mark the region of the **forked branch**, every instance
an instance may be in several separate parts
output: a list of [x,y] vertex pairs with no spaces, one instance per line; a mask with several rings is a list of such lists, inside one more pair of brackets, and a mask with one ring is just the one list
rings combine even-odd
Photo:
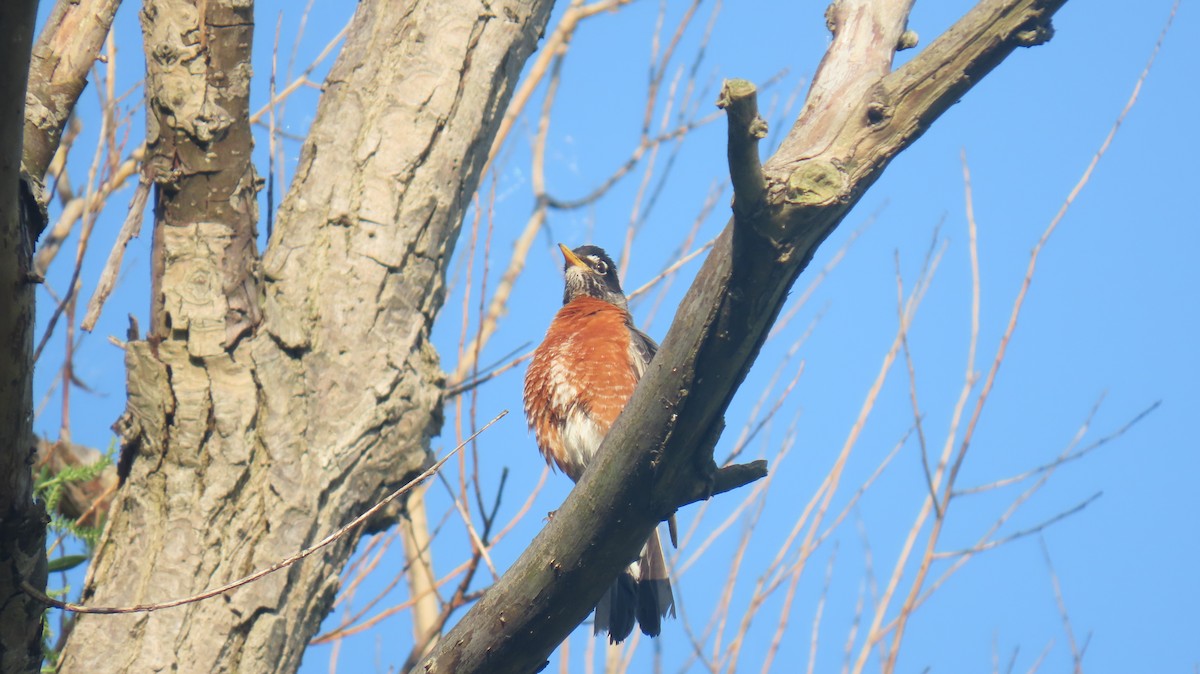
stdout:
[[[718,471],[712,457],[726,407],[753,362],[792,285],[817,248],[897,154],[909,146],[944,111],[1017,47],[1035,44],[1049,36],[1049,18],[1066,0],[984,0],[910,63],[893,73],[890,62],[905,30],[910,3],[887,0],[841,0],[826,14],[835,36],[813,82],[804,111],[777,153],[764,165],[765,203],[752,213],[740,212],[719,238],[683,302],[663,345],[626,409],[607,436],[597,458],[551,522],[510,569],[415,671],[434,672],[530,672],[543,666],[549,653],[583,620],[616,573],[634,556],[652,529],[698,492],[712,493]],[[748,162],[745,150],[733,150],[743,169]],[[753,196],[753,179],[739,186]]]

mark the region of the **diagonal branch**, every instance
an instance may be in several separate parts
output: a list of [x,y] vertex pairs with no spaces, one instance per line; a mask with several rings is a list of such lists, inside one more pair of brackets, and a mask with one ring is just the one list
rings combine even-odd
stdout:
[[87,77],[110,30],[120,0],[58,0],[33,48],[29,76],[29,87],[26,102],[23,169],[40,181],[58,148],[66,123],[87,83]]
[[677,313],[677,318],[640,386],[604,441],[598,456],[558,513],[511,568],[415,671],[433,672],[526,672],[540,668],[553,648],[584,619],[615,574],[630,560],[656,525],[692,498],[709,494],[721,476],[711,452],[723,428],[722,415],[757,354],[792,285],[817,248],[891,161],[984,75],[1017,47],[1036,44],[1049,36],[1049,17],[1065,0],[984,0],[908,65],[891,73],[891,59],[905,29],[910,2],[842,0],[831,7],[826,17],[836,35],[815,77],[805,109],[778,151],[764,166],[766,204],[752,214],[738,212],[717,241]]

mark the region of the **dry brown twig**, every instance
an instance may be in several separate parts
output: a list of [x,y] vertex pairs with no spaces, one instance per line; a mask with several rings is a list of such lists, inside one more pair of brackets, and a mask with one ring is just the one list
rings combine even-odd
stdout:
[[[484,239],[483,254],[479,296],[476,311],[478,316],[484,315],[492,255],[492,248],[496,218],[497,181],[494,175],[489,183],[487,210],[487,229]],[[488,518],[480,474],[478,447],[472,444],[470,454],[472,461],[472,483],[477,507],[482,517]],[[474,428],[477,422],[479,396],[477,390],[471,393],[470,418],[471,427]],[[497,505],[493,510],[498,510],[498,502],[508,475],[507,468],[502,471],[496,495]],[[473,357],[474,362],[478,364],[482,345],[476,342]],[[485,522],[485,526],[490,529],[492,522]],[[473,370],[473,378],[478,376],[477,370]],[[467,305],[467,299],[464,295],[464,310]]]
[[302,87],[307,86],[319,87],[320,83],[312,81],[309,76],[320,66],[329,55],[333,54],[335,47],[344,39],[349,29],[350,24],[348,20],[346,25],[331,39],[308,67],[295,79],[270,99],[268,103],[258,110],[250,115],[250,123],[263,126],[262,117],[269,114],[273,106],[281,104]]
[[[819,314],[803,333],[795,340],[783,358],[777,363],[769,383],[747,416],[733,448],[720,465],[731,465],[736,458],[740,456],[759,433],[771,423],[799,382],[806,365],[802,361],[794,374],[760,419],[760,414],[775,386],[790,361],[808,339],[820,319]],[[676,563],[675,573],[681,575],[701,558],[704,553],[750,504],[765,496],[773,479],[768,475],[750,491],[721,524],[709,528],[705,539],[683,563]],[[681,539],[680,551],[689,549],[691,540],[704,524],[711,501],[700,503],[699,508]],[[773,457],[777,472],[795,443],[797,419],[793,419],[785,434],[780,447]]]
[[857,227],[853,230],[838,249],[822,267],[814,274],[812,279],[791,305],[786,312],[782,314],[770,332],[767,339],[771,339],[778,335],[807,303],[814,293],[844,259],[855,242],[875,223],[887,204],[886,200]]
[[[547,202],[544,177],[544,158],[550,111],[556,96],[561,62],[576,31],[584,20],[606,12],[616,12],[631,0],[600,0],[584,6],[583,0],[573,0],[542,46],[508,105],[492,145],[484,171],[485,175],[498,157],[516,121],[525,110],[538,86],[550,75],[537,126],[531,164],[531,178],[536,205],[533,213],[515,242],[508,264],[488,305],[487,313],[480,318],[476,336],[465,354],[478,354],[494,332],[499,319],[503,315],[514,284],[523,271],[533,242],[545,221]],[[448,377],[448,389],[462,388],[467,379],[467,375],[476,368],[475,360],[469,357],[457,365],[453,374]]]
[[1056,605],[1059,611],[1064,631],[1066,635],[1072,658],[1072,668],[1073,674],[1083,674],[1082,662],[1091,638],[1090,632],[1082,645],[1077,642],[1058,575],[1055,570],[1048,546],[1043,536],[1039,538],[1039,543],[1051,582],[1053,587]]
[[[659,44],[667,7],[666,3],[661,4],[653,37],[650,59],[652,75],[649,82],[643,119],[639,148],[647,144],[654,111],[658,103],[660,89],[673,55],[699,7],[700,0],[694,0],[684,11],[666,48],[659,58]],[[643,219],[643,201],[654,173],[660,145],[655,143],[649,150],[649,154],[631,207],[622,249],[618,257],[619,276],[626,277],[631,259],[633,238]],[[679,83],[684,71],[680,68],[673,79],[666,95],[660,122],[660,130],[665,131],[668,126]],[[719,11],[718,3],[713,11]]]
[[1040,653],[1038,657],[1026,672],[1026,674],[1034,674],[1038,671],[1050,652],[1054,644],[1054,640],[1052,638],[1048,640],[1046,645]]
[[731,672],[736,665],[742,644],[754,617],[764,601],[779,585],[784,559],[800,531],[807,531],[798,551],[797,564],[803,568],[824,537],[818,533],[842,477],[845,467],[867,421],[874,409],[883,385],[897,356],[903,336],[909,329],[924,296],[938,268],[944,248],[932,252],[922,274],[910,293],[895,336],[876,377],[869,390],[844,444],[820,487],[808,503],[767,569],[758,580],[751,594],[750,609],[744,614],[738,630],[738,637],[731,643],[729,665]]
[[[468,347],[460,347],[460,359],[454,373],[449,377],[447,388],[452,390],[465,384],[469,373],[478,371],[477,355],[495,331],[500,318],[506,310],[507,303],[517,279],[524,270],[527,257],[536,236],[546,221],[545,178],[544,162],[546,142],[552,105],[556,97],[560,76],[563,56],[561,52],[553,58],[551,73],[534,137],[531,164],[531,185],[535,199],[535,207],[516,241],[507,266],[488,305],[487,314],[481,313],[476,333]],[[558,48],[565,51],[569,42],[561,42]],[[493,144],[493,153],[497,152],[499,146]]]
[[[536,207],[515,242],[506,268],[489,302],[486,313],[481,316],[475,337],[448,380],[448,389],[458,392],[469,387],[469,375],[477,366],[477,355],[495,332],[506,308],[516,281],[524,270],[534,240],[545,224],[549,209],[566,210],[581,208],[598,200],[642,162],[648,153],[653,154],[664,143],[681,141],[692,130],[719,118],[720,114],[712,113],[698,119],[684,121],[671,129],[667,123],[670,109],[663,117],[661,134],[653,137],[650,132],[662,73],[691,17],[690,12],[682,19],[670,46],[649,86],[650,94],[643,112],[643,126],[638,142],[629,158],[605,178],[598,187],[583,198],[564,201],[549,194],[545,179],[545,156],[552,109],[556,97],[562,64],[573,36],[582,21],[605,11],[614,11],[627,4],[628,0],[601,2],[583,5],[582,0],[575,0],[564,14],[553,34],[549,37],[521,87],[514,96],[492,147],[489,166],[494,162],[512,125],[527,105],[535,88],[544,80],[548,81],[533,141],[530,177]],[[649,163],[644,181],[653,174],[653,162]]]
[[83,330],[90,332],[94,328],[106,301],[115,286],[123,260],[124,254],[129,242],[140,234],[141,227],[151,184],[143,175],[139,180],[130,204],[128,213],[122,224],[88,306],[87,312],[81,326]]
[[74,369],[74,355],[77,343],[75,317],[78,297],[82,284],[82,268],[100,208],[95,205],[97,181],[106,182],[105,177],[116,169],[123,144],[117,140],[117,131],[121,121],[117,113],[117,100],[114,90],[116,59],[115,41],[110,31],[105,41],[105,76],[96,90],[101,110],[101,118],[98,141],[88,173],[83,200],[82,225],[77,244],[74,265],[64,297],[58,302],[34,355],[35,362],[53,333],[59,317],[65,315],[66,331],[60,376],[62,383],[59,440],[67,443],[71,442],[70,404],[73,385],[79,385]]
[[[684,240],[678,248],[675,260],[656,276],[636,290],[647,289],[660,281],[659,289],[650,308],[646,313],[641,325],[643,331],[649,331],[655,317],[675,279],[675,273],[684,265],[699,255],[702,251],[710,249],[715,239],[711,239],[697,250],[687,253],[692,246],[702,226],[708,219],[718,202],[725,189],[725,183],[713,185],[692,224]],[[626,297],[635,297],[636,291]]]
[[[354,617],[352,621],[326,633],[314,637],[310,643],[319,644],[337,640],[360,633],[378,624],[384,620],[416,605],[426,595],[413,595],[404,601],[367,618],[360,615]],[[504,527],[497,533],[489,538],[489,547],[495,547],[521,521],[527,516],[534,502],[546,483],[549,473],[549,467],[544,467],[538,482],[523,504]],[[447,585],[456,578],[464,574],[479,561],[475,558],[468,558],[437,580],[426,592],[431,593]],[[453,513],[452,508],[447,511],[447,517]],[[444,606],[448,603],[439,599],[439,603]]]
[[[772,458],[775,470],[752,486],[750,490],[720,523],[707,527],[707,534],[704,540],[693,547],[691,540],[704,524],[710,502],[704,502],[681,538],[679,549],[671,561],[673,579],[682,579],[692,567],[711,551],[716,541],[737,522],[749,517],[745,512],[752,506],[762,508],[774,478],[794,447],[797,439],[798,414],[787,428],[779,448]],[[696,662],[714,674],[720,670],[723,661],[707,656],[703,643],[711,637],[719,639],[718,622],[727,620],[731,602],[725,601],[721,609],[711,615],[702,633],[698,635],[694,632],[681,594],[676,601],[682,626],[692,647],[692,658],[685,664],[685,668]],[[802,364],[793,379],[777,399],[761,421],[757,419],[757,411],[746,418],[738,442],[739,446],[748,443],[760,429],[770,422],[775,413],[782,407],[783,400],[788,396],[803,370]],[[748,549],[749,541],[744,532],[742,542],[737,549],[742,555]],[[773,376],[777,377],[788,364],[785,358],[777,366]],[[761,408],[773,387],[769,387],[756,407]],[[686,550],[688,554],[686,560],[680,561]]]
[[[821,621],[832,580],[838,550],[836,546],[831,552],[827,562],[825,578],[812,621],[808,661],[807,668],[807,674],[813,674],[815,670],[816,656],[819,649],[819,637]],[[789,586],[777,627],[776,636],[772,643],[771,656],[776,650],[784,632],[798,581],[801,575],[802,567],[797,565],[792,573],[792,580]],[[761,672],[765,674],[769,671],[773,658],[769,656],[764,662]]]
[[[902,347],[908,376],[910,400],[913,412],[914,424],[920,451],[922,470],[925,477],[928,492],[936,507],[936,492],[928,463],[927,444],[923,428],[923,422],[919,404],[916,383],[916,372],[906,332],[902,340]],[[897,287],[897,304],[898,310],[902,315],[903,309],[903,285],[899,252],[895,252],[895,260]],[[972,237],[975,229],[972,229]]]
[[[1116,430],[1075,451],[1061,455],[1050,462],[1013,476],[1002,478],[986,484],[960,489],[955,492],[955,496],[964,496],[989,491],[1021,482],[1034,476],[1053,470],[1062,465],[1079,459],[1106,444],[1120,437],[1151,413],[1155,411],[1162,404],[1162,400],[1156,401],[1136,415]],[[1076,438],[1068,448],[1072,447],[1081,438],[1081,434],[1077,434]],[[1094,409],[1087,419],[1089,424],[1095,413]]]
[[[44,275],[76,225],[89,213],[97,213],[105,207],[110,196],[124,187],[130,178],[139,174],[145,150],[144,146],[137,147],[121,162],[115,162],[111,154],[117,148],[114,143],[105,154],[108,158],[106,176],[91,194],[81,196],[72,191],[66,161],[73,144],[62,145],[47,173],[56,179],[56,192],[61,203],[61,210],[53,225],[44,233],[35,258],[35,267],[38,273]],[[102,112],[100,142],[111,139],[110,131],[105,126],[104,114],[115,115],[115,105],[132,93],[132,89],[117,99],[102,100]],[[125,115],[123,125],[127,125],[131,117],[131,113]],[[73,141],[75,134],[66,137]]]
[[[954,562],[929,584],[913,606],[919,608],[928,599],[975,555],[1011,541],[1042,531],[1050,525],[1080,511],[1098,498],[1098,493],[1068,509],[1060,512],[1044,521],[1006,536],[1001,539],[993,539],[994,535],[1011,519],[1018,509],[1045,485],[1055,469],[1088,453],[1101,446],[1122,436],[1159,406],[1157,402],[1135,416],[1120,427],[1078,451],[1074,449],[1087,433],[1098,408],[1094,407],[1074,437],[1054,461],[1028,474],[1040,476],[1038,480],[1012,500],[1007,508],[980,537],[974,545],[967,549],[933,554],[935,559],[953,558]],[[884,626],[883,632],[888,633],[895,627],[898,617]]]
[[[63,386],[61,393],[63,427],[60,431],[69,440],[70,431],[66,424],[69,418],[70,384],[81,385],[75,379],[72,356],[77,344],[75,337],[75,311],[78,295],[82,288],[81,276],[83,260],[88,249],[95,224],[112,193],[121,187],[141,165],[137,150],[123,162],[120,158],[128,138],[131,114],[118,115],[118,106],[137,86],[118,96],[114,90],[118,54],[111,34],[105,42],[104,77],[95,74],[100,83],[95,89],[98,97],[101,116],[97,141],[83,196],[76,195],[70,190],[66,167],[66,154],[71,146],[61,146],[50,168],[60,177],[57,191],[64,202],[61,213],[50,235],[39,250],[35,264],[43,274],[57,254],[63,240],[73,229],[75,223],[83,221],[77,248],[75,262],[66,291],[61,298],[56,298],[56,307],[35,351],[35,358],[40,356],[63,315],[67,317],[67,332],[62,371]],[[126,220],[81,327],[89,332],[99,311],[96,296],[102,293],[106,296],[115,284],[119,261],[130,232],[140,222],[141,208],[137,206],[137,213]],[[123,129],[122,138],[117,134]]]
[[[679,552],[675,558],[682,556],[685,549],[689,551],[688,557],[683,562],[675,561],[672,571],[674,577],[678,578],[684,575],[703,558],[721,536],[743,517],[747,509],[763,500],[771,485],[771,475],[768,476],[753,486],[747,496],[740,501],[720,523],[709,527],[707,535],[692,549],[690,543],[691,539],[700,528],[700,522],[704,513],[699,513],[681,539]],[[774,457],[777,465],[781,465],[793,448],[795,440],[795,428],[793,424],[778,453]]]
[[[370,606],[376,604],[376,599],[347,622],[335,629],[314,637],[311,643],[316,644],[327,643],[360,633],[378,624],[382,621],[414,606],[428,595],[447,585],[454,579],[465,573],[478,559],[468,558],[420,593],[410,595],[409,599],[382,611],[368,618],[364,618],[365,612]],[[544,467],[538,481],[522,505],[505,526],[494,535],[489,537],[488,547],[493,548],[511,532],[518,523],[528,515],[534,502],[544,486],[549,476],[549,467]],[[453,513],[454,509],[450,508],[443,517],[443,521]],[[430,538],[436,537],[440,525],[431,533]],[[437,597],[438,601],[443,607],[447,602]],[[379,599],[384,595],[380,592]]]
[[[396,537],[390,535],[373,539],[366,549],[362,550],[354,564],[355,568],[350,572],[351,580],[335,601],[334,606],[345,605],[346,611],[340,624],[331,630],[314,636],[310,641],[311,645],[340,641],[344,637],[365,630],[364,623],[369,622],[371,627],[383,619],[404,610],[415,607],[428,598],[434,605],[434,610],[444,602],[437,590],[454,578],[453,573],[439,581],[435,580],[422,590],[422,594],[411,594],[409,600],[397,606],[393,606],[370,618],[366,618],[367,614],[390,594],[402,579],[408,579],[411,567],[406,549],[406,563],[396,570],[391,579],[362,606],[350,613],[349,603],[354,598],[357,589],[376,568],[377,560],[381,560]],[[453,509],[447,509],[430,533],[431,538],[436,537],[451,516]],[[384,540],[370,565],[359,563],[371,553],[372,547],[378,540]],[[424,554],[424,550],[415,550],[416,555]]]
[[[481,512],[484,524],[482,532],[476,532],[468,516],[463,516],[472,541],[472,554],[466,563],[466,567],[461,580],[448,601],[444,603],[439,613],[433,621],[425,626],[425,638],[416,640],[401,670],[408,671],[415,667],[417,662],[427,655],[440,639],[445,626],[454,612],[472,602],[483,592],[469,592],[481,559],[486,560],[489,570],[493,573],[493,583],[498,576],[488,554],[488,549],[491,544],[490,536],[501,502],[503,487],[503,480],[497,494],[491,513]],[[439,477],[450,492],[456,508],[463,514],[459,503],[448,482],[440,474]]]
[[[973,289],[971,346],[966,378],[933,482],[936,499],[930,496],[914,522],[883,599],[876,606],[874,620],[853,669],[856,674],[862,670],[871,649],[889,631],[893,642],[882,660],[883,672],[893,672],[908,618],[935,585],[925,589],[925,579],[937,554],[936,548],[949,505],[955,494],[955,482],[970,445],[979,419],[988,399],[998,371],[1003,361],[1035,272],[1039,255],[1076,198],[1089,181],[1093,171],[1110,146],[1117,131],[1136,101],[1142,85],[1153,64],[1177,9],[1176,2],[1131,95],[1087,167],[1035,244],[1008,322],[957,449],[952,451],[959,415],[976,380],[973,367],[978,331],[979,293],[978,259],[973,208],[967,215],[970,237]],[[917,570],[909,591],[895,618],[883,630],[883,618],[900,575],[907,566],[907,557],[930,512],[936,511]],[[1014,501],[1009,510],[1026,500],[1032,491],[1028,490]],[[969,174],[964,160],[965,190],[970,191]],[[958,568],[969,556],[960,556],[953,568]],[[1072,511],[1086,506],[1086,501]],[[1037,526],[1030,533],[1041,530]],[[1047,473],[1039,483],[1044,483]]]

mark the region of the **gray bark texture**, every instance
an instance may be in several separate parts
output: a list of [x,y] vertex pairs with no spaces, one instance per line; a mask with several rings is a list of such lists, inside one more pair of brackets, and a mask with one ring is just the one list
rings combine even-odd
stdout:
[[840,0],[829,7],[825,17],[835,36],[814,78],[803,111],[776,154],[760,167],[757,150],[746,151],[762,133],[752,89],[746,82],[727,82],[720,103],[730,112],[730,173],[735,190],[733,218],[717,241],[680,306],[665,340],[626,408],[607,435],[593,463],[551,521],[522,555],[413,672],[454,674],[534,672],[545,666],[549,654],[585,618],[617,572],[633,558],[652,529],[679,507],[762,476],[761,465],[716,467],[711,451],[722,430],[722,414],[754,360],[791,287],[816,250],[896,155],[913,143],[932,122],[1017,47],[1039,45],[1051,36],[1050,17],[1066,0],[984,0],[906,65],[892,71],[892,59],[904,33],[911,0]]
[[32,500],[33,481],[31,469],[35,453],[32,388],[35,283],[32,272],[32,254],[37,237],[45,226],[44,213],[36,205],[30,181],[23,180],[21,168],[25,92],[37,5],[36,0],[14,0],[0,4],[0,161],[0,346],[3,350],[0,359],[0,673],[32,673],[40,670],[43,606],[21,590],[23,581],[42,591],[46,585],[46,516],[43,508]]
[[[444,295],[444,271],[507,100],[547,21],[551,2],[362,1],[329,79],[262,263],[253,252],[254,178],[245,115],[252,8],[249,0],[152,0],[142,10],[147,51],[148,169],[156,188],[151,335],[127,345],[128,406],[121,422],[125,476],[84,587],[83,604],[113,606],[158,602],[199,593],[286,558],[340,527],[427,463],[429,439],[441,429],[441,371],[428,335]],[[336,594],[339,573],[356,543],[349,537],[294,566],[221,597],[153,613],[81,616],[63,651],[61,672],[293,672]]]
[[25,98],[24,171],[41,180],[59,146],[62,134],[74,106],[87,83],[87,77],[110,28],[121,0],[58,0],[34,46],[29,71],[29,88]]

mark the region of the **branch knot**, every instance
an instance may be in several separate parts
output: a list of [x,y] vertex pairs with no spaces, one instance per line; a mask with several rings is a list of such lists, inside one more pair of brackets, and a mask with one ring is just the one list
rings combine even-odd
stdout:
[[786,201],[794,205],[819,205],[832,203],[844,195],[846,184],[846,177],[843,171],[827,159],[815,158],[803,161],[787,178]]
[[1025,23],[1014,34],[1014,38],[1019,46],[1028,47],[1038,46],[1049,41],[1054,36],[1054,29],[1049,18],[1037,17]]

